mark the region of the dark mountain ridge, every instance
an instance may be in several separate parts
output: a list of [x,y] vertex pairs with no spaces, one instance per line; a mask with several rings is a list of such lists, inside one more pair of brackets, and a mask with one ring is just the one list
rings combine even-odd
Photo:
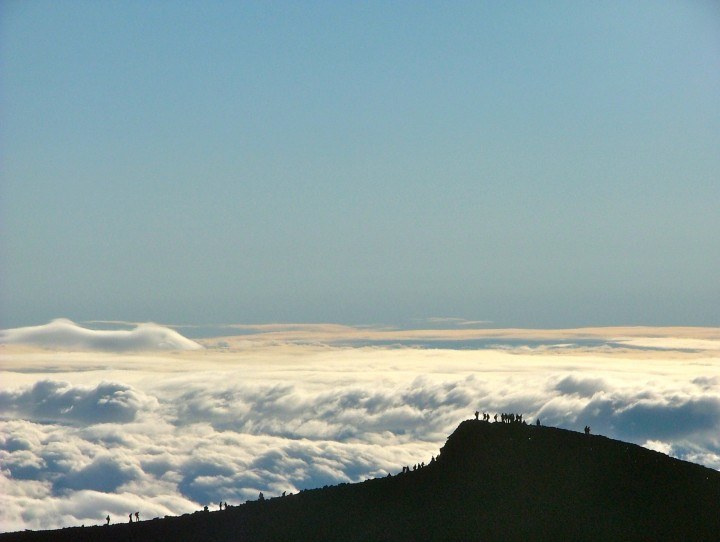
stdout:
[[0,542],[30,541],[167,541],[398,540],[504,540],[673,540],[720,541],[720,472],[620,441],[553,428],[469,420],[462,422],[447,441],[436,461],[417,470],[362,482],[304,491],[295,495],[251,502],[221,511],[196,513],[128,524],[0,534]]

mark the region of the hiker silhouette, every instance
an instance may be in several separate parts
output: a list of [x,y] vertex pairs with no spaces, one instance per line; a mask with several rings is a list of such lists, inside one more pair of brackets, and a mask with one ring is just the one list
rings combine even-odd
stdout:
[[110,519],[111,519],[109,515],[105,518],[106,520],[106,525],[109,525],[110,523]]

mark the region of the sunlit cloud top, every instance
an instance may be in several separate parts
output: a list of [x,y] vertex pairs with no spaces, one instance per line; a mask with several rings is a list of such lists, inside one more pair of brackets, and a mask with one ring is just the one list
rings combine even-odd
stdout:
[[123,351],[174,350],[195,350],[203,348],[199,344],[166,327],[148,323],[139,325],[131,330],[93,330],[82,327],[67,319],[57,319],[45,325],[0,330],[0,344],[22,344],[55,349],[78,350]]

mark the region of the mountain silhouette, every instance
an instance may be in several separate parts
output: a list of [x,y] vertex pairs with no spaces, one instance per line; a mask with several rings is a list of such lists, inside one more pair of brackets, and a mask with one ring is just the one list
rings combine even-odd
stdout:
[[361,482],[303,491],[297,494],[254,501],[220,511],[194,513],[134,523],[0,534],[0,542],[23,541],[81,542],[86,541],[120,542],[171,541],[318,541],[323,540],[362,541],[526,541],[535,540],[570,541],[618,540],[720,541],[720,472],[637,446],[603,437],[548,427],[469,420],[462,422],[447,440],[436,461],[419,469]]

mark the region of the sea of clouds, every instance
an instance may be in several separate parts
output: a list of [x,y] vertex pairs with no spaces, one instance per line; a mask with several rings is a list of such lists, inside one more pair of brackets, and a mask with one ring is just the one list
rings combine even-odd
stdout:
[[608,338],[607,345],[576,345],[569,339],[552,348],[545,346],[468,349],[335,345],[328,343],[255,340],[251,334],[238,341],[204,340],[204,347],[161,325],[143,325],[131,330],[88,330],[62,319],[43,326],[1,332],[0,393],[0,526],[2,531],[103,523],[106,515],[119,522],[138,510],[144,519],[191,512],[224,501],[234,504],[257,498],[260,490],[267,496],[384,475],[432,458],[461,420],[472,417],[473,411],[523,413],[526,420],[578,430],[589,424],[595,433],[636,443],[720,470],[720,342],[703,338]]

